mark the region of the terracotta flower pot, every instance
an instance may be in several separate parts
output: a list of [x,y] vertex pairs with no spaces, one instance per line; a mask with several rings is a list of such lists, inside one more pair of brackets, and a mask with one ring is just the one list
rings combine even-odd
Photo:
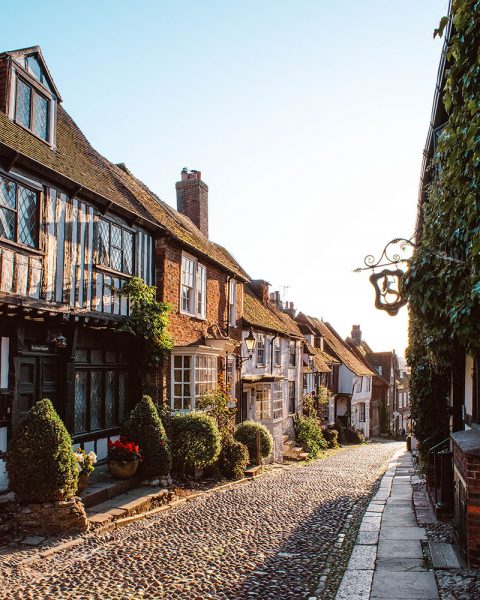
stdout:
[[88,485],[88,475],[86,474],[80,474],[78,477],[77,490],[77,494],[80,494]]
[[132,461],[115,461],[109,460],[107,464],[108,464],[108,468],[113,477],[120,479],[127,479],[131,478],[135,474],[140,463],[140,460]]

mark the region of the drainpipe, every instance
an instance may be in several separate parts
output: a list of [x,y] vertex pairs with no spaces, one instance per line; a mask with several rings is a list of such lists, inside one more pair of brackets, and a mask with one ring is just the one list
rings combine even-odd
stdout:
[[273,376],[273,368],[274,364],[273,360],[274,354],[274,341],[278,336],[277,332],[271,339],[271,352],[270,350],[271,358],[271,373]]
[[230,281],[232,278],[229,274],[227,277],[226,284],[227,287],[226,294],[227,301],[226,306],[226,328],[227,336],[229,336],[230,330],[230,321],[229,317],[230,301]]

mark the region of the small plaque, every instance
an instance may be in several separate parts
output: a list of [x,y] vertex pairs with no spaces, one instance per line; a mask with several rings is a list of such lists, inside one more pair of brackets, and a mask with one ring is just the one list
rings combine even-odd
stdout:
[[30,346],[31,351],[34,352],[49,352],[50,350],[49,345],[47,344],[36,344],[32,343]]

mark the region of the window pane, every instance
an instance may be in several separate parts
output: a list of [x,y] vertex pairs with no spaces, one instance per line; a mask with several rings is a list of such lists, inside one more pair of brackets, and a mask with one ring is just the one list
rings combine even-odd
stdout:
[[112,246],[111,248],[110,255],[110,264],[111,268],[117,270],[117,271],[121,271],[122,267],[122,263],[121,250]]
[[29,246],[34,247],[37,245],[37,194],[31,190],[27,189],[22,186],[18,186],[18,241]]
[[131,274],[133,270],[133,263],[132,259],[133,251],[132,253],[133,243],[133,235],[129,232],[123,230],[123,273]]
[[118,226],[112,225],[111,226],[111,246],[116,248],[121,249],[122,245],[121,240],[121,230]]
[[116,373],[113,371],[107,371],[105,374],[105,427],[110,427],[116,424],[115,419],[115,403],[117,383]]
[[47,140],[48,107],[48,103],[47,99],[40,95],[34,92],[33,121],[33,132],[43,140]]
[[75,388],[74,411],[74,433],[80,433],[87,430],[87,373],[84,371],[77,371],[75,375]]
[[108,267],[109,261],[108,259],[109,255],[109,223],[101,219],[100,218],[98,225],[98,262]]
[[0,207],[0,237],[2,237],[14,241],[15,239],[15,227],[16,213],[10,210]]
[[90,430],[101,429],[102,425],[102,371],[90,371],[91,382],[90,403]]
[[30,128],[31,115],[30,114],[31,88],[25,83],[21,79],[17,79],[17,88],[16,109],[16,113],[15,118],[18,123],[28,128]]
[[0,178],[0,205],[16,210],[16,187],[15,183],[5,178]]
[[119,424],[123,423],[126,415],[127,397],[127,393],[128,389],[127,384],[127,371],[119,371],[119,387],[118,391],[119,395]]

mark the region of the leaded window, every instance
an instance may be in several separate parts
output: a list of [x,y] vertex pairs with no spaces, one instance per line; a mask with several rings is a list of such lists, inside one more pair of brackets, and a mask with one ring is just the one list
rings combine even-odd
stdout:
[[30,247],[38,247],[38,232],[39,224],[38,211],[39,193],[4,177],[0,177],[0,236],[6,239],[24,244]]
[[74,431],[75,435],[118,427],[124,420],[127,412],[128,372],[126,361],[126,357],[123,352],[112,351],[77,349],[75,354],[76,370],[75,374]]
[[196,400],[208,393],[216,389],[218,377],[217,372],[217,357],[212,355],[198,354],[194,355],[177,355],[173,357],[172,366],[173,392],[172,409],[180,411],[187,411],[195,409]]
[[207,277],[206,267],[198,262],[193,258],[184,254],[182,257],[180,299],[180,312],[204,319],[206,316],[206,299]]
[[18,76],[17,81],[15,112],[15,121],[32,132],[38,137],[46,141],[48,138],[48,125],[49,99],[19,77]]
[[133,273],[133,233],[124,228],[104,219],[99,219],[98,226],[97,246],[99,263],[112,269],[130,275]]

